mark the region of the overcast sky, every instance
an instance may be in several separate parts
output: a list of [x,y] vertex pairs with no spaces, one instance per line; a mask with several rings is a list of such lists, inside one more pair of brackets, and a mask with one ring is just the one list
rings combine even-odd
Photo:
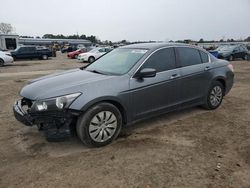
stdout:
[[250,0],[0,0],[1,11],[0,12],[0,22],[4,22],[11,23],[15,28],[16,33],[20,35],[41,36],[47,33],[68,35],[73,34],[84,34],[89,35],[93,34],[102,40],[107,40],[118,41],[124,39],[131,41],[146,40],[164,40],[191,39],[198,40],[202,38],[209,40],[225,38],[243,39],[250,36]]

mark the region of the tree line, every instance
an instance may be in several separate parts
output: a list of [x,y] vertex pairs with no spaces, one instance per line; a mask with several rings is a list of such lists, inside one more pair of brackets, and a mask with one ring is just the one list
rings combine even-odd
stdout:
[[54,39],[82,39],[91,41],[93,43],[98,43],[99,40],[98,40],[96,36],[93,35],[89,36],[83,35],[85,34],[79,35],[70,35],[66,36],[61,34],[56,35],[52,34],[46,34],[41,37],[45,39],[47,39],[45,38]]
[[[92,43],[99,44],[107,44],[112,45],[113,43],[113,42],[108,40],[102,41],[100,41],[97,37],[93,35],[87,36],[84,34],[80,35],[76,34],[72,35],[67,35],[67,36],[60,34],[55,35],[53,34],[44,34],[42,37],[42,38],[47,39],[83,39],[91,41]],[[190,39],[184,40],[180,40],[174,42],[183,42],[185,43],[192,42],[204,43],[223,42],[240,42],[244,41],[246,42],[250,42],[250,36],[245,39],[238,40],[232,39],[220,39],[219,41],[213,40],[208,41],[201,38],[200,40],[196,41]],[[11,24],[7,23],[0,23],[0,33],[6,34],[10,34],[13,33],[14,28]],[[139,43],[142,41],[134,42],[130,42],[126,40],[123,40],[119,42],[125,44],[137,43]],[[39,36],[35,37],[27,36],[22,36],[20,37],[27,38],[40,38]],[[169,42],[173,42],[174,41],[171,41]],[[148,41],[146,42],[151,42],[149,41]]]

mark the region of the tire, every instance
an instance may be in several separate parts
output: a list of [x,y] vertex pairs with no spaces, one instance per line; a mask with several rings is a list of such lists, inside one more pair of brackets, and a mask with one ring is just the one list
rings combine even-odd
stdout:
[[96,59],[92,56],[88,58],[88,62],[91,63],[93,63],[95,60]]
[[43,131],[44,129],[44,125],[41,123],[37,125],[37,127],[39,131]]
[[219,107],[221,104],[223,100],[225,90],[223,84],[221,83],[222,82],[216,81],[212,83],[209,89],[206,97],[204,103],[203,107],[209,110],[213,110]]
[[229,61],[233,61],[234,59],[234,58],[231,54],[228,58]]
[[74,58],[77,59],[78,59],[78,55],[75,55]]
[[1,58],[0,61],[0,67],[4,66],[4,62]]
[[119,110],[113,105],[109,103],[100,103],[96,105],[95,105],[88,110],[88,111],[78,118],[77,124],[76,127],[76,131],[78,136],[83,143],[89,147],[101,147],[109,144],[114,140],[116,139],[120,132],[122,125],[122,116]]
[[246,55],[241,59],[245,60],[248,60],[248,54],[244,54]]
[[45,60],[49,59],[47,58],[49,57],[45,54],[46,55],[42,55],[42,59]]

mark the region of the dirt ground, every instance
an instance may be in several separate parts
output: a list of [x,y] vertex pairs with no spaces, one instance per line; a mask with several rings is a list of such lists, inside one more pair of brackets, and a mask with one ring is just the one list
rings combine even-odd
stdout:
[[58,71],[83,66],[75,60],[66,59],[66,53],[57,57],[46,61],[36,60],[18,61],[12,66],[0,67],[0,187],[80,187],[193,187],[250,187],[250,72],[250,62],[242,61],[234,61],[233,63],[236,72],[235,85],[231,91],[225,98],[221,107],[214,111],[207,111],[198,107],[168,114],[139,123],[134,126],[123,131],[119,138],[110,145],[102,148],[92,149],[85,147],[75,136],[68,141],[57,143],[50,143],[45,140],[42,132],[38,132],[36,127],[26,127],[14,119],[12,111],[12,106],[15,100],[19,98],[19,90],[31,79]]

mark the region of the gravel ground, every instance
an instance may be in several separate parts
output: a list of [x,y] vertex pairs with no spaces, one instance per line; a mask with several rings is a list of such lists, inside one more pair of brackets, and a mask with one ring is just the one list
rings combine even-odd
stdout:
[[85,147],[75,136],[67,141],[59,143],[50,143],[45,140],[42,132],[38,132],[36,127],[26,127],[15,120],[12,111],[12,106],[15,100],[19,98],[18,93],[28,80],[44,75],[59,71],[82,66],[77,60],[68,60],[65,54],[58,53],[58,57],[45,61],[38,60],[16,61],[14,66],[0,67],[0,173],[0,187],[110,187],[231,187],[250,187],[250,73],[250,62],[242,61],[233,61],[236,74],[235,84],[232,90],[225,98],[221,107],[214,111],[207,111],[198,107],[167,114],[162,116],[138,123],[132,127],[125,129],[118,139],[110,145],[102,148],[92,149]]

